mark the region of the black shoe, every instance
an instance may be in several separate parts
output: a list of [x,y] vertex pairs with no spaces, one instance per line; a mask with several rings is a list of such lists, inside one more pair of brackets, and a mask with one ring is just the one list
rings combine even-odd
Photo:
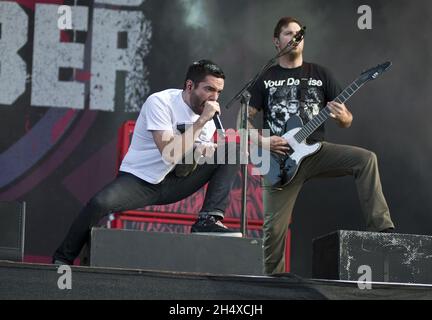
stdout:
[[387,228],[380,231],[382,233],[394,233],[395,231],[393,227],[389,227],[391,228]]
[[219,220],[214,216],[210,215],[200,215],[197,221],[192,225],[191,229],[191,233],[203,235],[229,236],[234,237],[242,237],[242,233],[234,231],[229,229]]
[[52,264],[57,265],[72,265],[73,263],[68,262],[61,260],[57,258],[53,258],[52,260]]

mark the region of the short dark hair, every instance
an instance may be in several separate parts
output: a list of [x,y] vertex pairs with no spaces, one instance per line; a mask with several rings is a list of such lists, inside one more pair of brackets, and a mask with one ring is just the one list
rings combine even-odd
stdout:
[[203,59],[193,63],[193,64],[189,66],[186,76],[184,87],[186,87],[186,81],[189,80],[193,81],[195,85],[196,84],[203,81],[206,76],[210,75],[219,78],[225,79],[225,75],[220,67],[210,60]]
[[278,38],[282,30],[282,28],[286,26],[291,23],[296,23],[301,27],[303,27],[302,23],[297,19],[293,17],[288,16],[280,18],[274,29],[274,38]]

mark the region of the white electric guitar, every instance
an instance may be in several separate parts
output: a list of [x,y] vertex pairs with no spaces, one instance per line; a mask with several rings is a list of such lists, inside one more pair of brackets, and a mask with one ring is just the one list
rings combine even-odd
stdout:
[[[284,156],[271,152],[270,159],[270,169],[266,177],[269,183],[275,188],[280,188],[291,182],[297,173],[303,159],[319,151],[322,145],[320,142],[310,145],[306,143],[306,139],[330,117],[330,111],[327,105],[312,119],[304,126],[300,117],[296,116],[290,117],[286,124],[287,131],[282,137],[286,139],[290,147],[290,151],[288,155]],[[339,103],[344,103],[367,82],[375,79],[381,74],[390,68],[392,62],[386,62],[375,67],[363,72],[360,76],[341,92],[334,100]]]

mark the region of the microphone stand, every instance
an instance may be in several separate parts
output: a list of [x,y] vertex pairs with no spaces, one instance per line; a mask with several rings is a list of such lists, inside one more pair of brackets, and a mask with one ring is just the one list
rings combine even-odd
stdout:
[[236,100],[240,99],[241,107],[241,113],[240,128],[241,132],[240,139],[240,159],[244,160],[241,165],[242,179],[242,196],[241,219],[241,232],[243,237],[247,237],[247,211],[246,213],[247,205],[247,169],[248,159],[247,155],[248,147],[248,112],[251,95],[249,90],[268,69],[275,64],[278,58],[289,53],[298,46],[298,45],[303,39],[306,27],[304,25],[301,30],[297,33],[284,49],[280,51],[277,55],[270,59],[252,79],[246,83],[244,87],[230,100],[226,106],[227,110]]

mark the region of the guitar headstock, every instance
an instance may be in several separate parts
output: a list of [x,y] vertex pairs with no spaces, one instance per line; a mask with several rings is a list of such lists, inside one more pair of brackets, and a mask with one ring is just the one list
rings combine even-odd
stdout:
[[368,81],[373,80],[380,76],[383,73],[389,69],[392,64],[389,60],[386,62],[381,64],[367,70],[361,73],[359,80],[363,83]]

